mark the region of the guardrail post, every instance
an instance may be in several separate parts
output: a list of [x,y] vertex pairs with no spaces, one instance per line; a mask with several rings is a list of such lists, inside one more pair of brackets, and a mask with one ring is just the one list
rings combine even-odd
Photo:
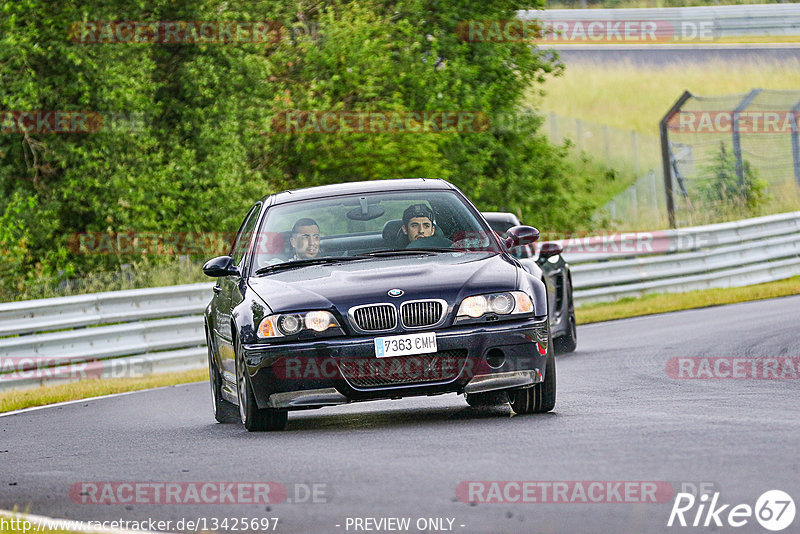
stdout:
[[798,101],[795,106],[793,106],[790,112],[791,128],[791,138],[793,161],[793,165],[795,180],[800,188],[800,129],[798,126],[798,114],[800,114],[800,101]]
[[732,117],[732,132],[733,150],[736,161],[736,171],[738,182],[741,187],[744,183],[744,176],[739,125],[739,114],[749,106],[752,101],[763,89],[758,88],[750,91],[740,102],[733,112]]
[[653,213],[658,214],[660,220],[659,208],[659,204],[657,196],[657,180],[655,170],[651,169],[647,175],[652,206]]
[[672,181],[672,167],[669,147],[668,128],[668,123],[675,114],[678,113],[683,105],[692,95],[689,91],[685,91],[673,105],[661,120],[659,126],[661,144],[662,164],[664,179],[667,213],[670,228],[676,228],[674,204]]

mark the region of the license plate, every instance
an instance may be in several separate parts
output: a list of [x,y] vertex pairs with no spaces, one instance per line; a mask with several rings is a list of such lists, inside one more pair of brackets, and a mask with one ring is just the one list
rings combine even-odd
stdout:
[[375,338],[374,340],[376,357],[381,358],[400,356],[421,354],[437,352],[436,334],[432,332],[430,333],[420,333],[396,336]]

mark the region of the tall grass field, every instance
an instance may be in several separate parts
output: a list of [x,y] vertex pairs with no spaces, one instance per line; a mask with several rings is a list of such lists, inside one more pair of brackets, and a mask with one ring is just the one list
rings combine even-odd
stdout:
[[[605,149],[597,143],[609,137],[596,135],[601,131],[616,130],[616,138],[610,136],[612,152],[625,156],[631,151],[624,135],[634,131],[641,136],[638,168],[660,168],[661,158],[658,140],[658,122],[686,89],[696,96],[744,95],[752,89],[779,90],[800,90],[800,57],[787,60],[758,62],[718,61],[647,66],[622,61],[597,63],[569,61],[563,75],[548,78],[541,93],[531,91],[528,101],[547,117],[558,116],[560,134],[574,136],[576,131],[564,131],[578,117],[583,123],[584,138],[580,144],[592,159],[603,161],[603,152],[608,153],[608,140]],[[741,138],[744,156],[769,186],[767,198],[757,209],[745,215],[733,207],[727,211],[725,205],[712,210],[680,208],[685,215],[679,223],[682,227],[789,211],[800,210],[800,193],[793,175],[790,136],[781,134],[762,136],[752,135]],[[693,156],[699,166],[706,165],[719,149],[719,139],[729,141],[729,135],[719,135],[690,138],[671,135],[672,142],[692,142]],[[619,179],[612,183],[599,183],[593,194],[608,199],[635,180],[635,173],[630,173],[629,162],[612,161]],[[645,213],[639,213],[637,220],[626,219],[611,225],[625,230],[665,226],[663,215]],[[739,98],[728,98],[735,103]]]
[[564,75],[548,79],[545,85],[546,94],[542,96],[531,94],[530,99],[544,111],[635,131],[645,134],[658,135],[658,122],[682,93],[686,89],[695,95],[712,96],[746,92],[754,88],[783,90],[800,89],[800,58],[791,60],[756,63],[719,61],[703,63],[645,67],[626,62],[601,64],[573,62],[567,63]]

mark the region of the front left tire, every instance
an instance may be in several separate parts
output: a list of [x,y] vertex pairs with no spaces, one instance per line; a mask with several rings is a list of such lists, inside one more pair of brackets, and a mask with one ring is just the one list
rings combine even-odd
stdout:
[[515,413],[519,414],[538,413],[543,413],[551,411],[554,408],[556,399],[556,373],[553,342],[552,344],[552,339],[548,334],[548,345],[544,381],[528,388],[508,391],[508,395],[511,406]]

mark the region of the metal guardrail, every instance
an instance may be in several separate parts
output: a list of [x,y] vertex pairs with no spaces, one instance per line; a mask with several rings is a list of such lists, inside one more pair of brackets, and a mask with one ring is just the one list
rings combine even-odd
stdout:
[[651,21],[670,25],[681,35],[691,35],[692,31],[710,32],[712,38],[748,35],[800,35],[800,3],[774,4],[657,8],[596,9],[570,9],[522,10],[518,12],[518,17],[523,20],[538,19],[548,22],[568,21],[573,22],[581,21],[587,23],[597,21],[629,21],[634,22]]
[[119,291],[0,304],[0,336],[47,331],[145,319],[185,315],[189,313],[201,313],[209,301],[211,283],[178,286]]
[[[601,240],[594,240],[590,237],[578,242],[574,245],[568,240],[562,242],[565,246],[564,258],[573,265],[583,263],[637,256],[649,256],[649,254],[625,254],[626,250],[634,251],[644,243],[648,243],[654,251],[668,254],[701,250],[773,237],[800,234],[800,212],[786,213],[736,221],[662,231],[642,232],[622,232],[618,234],[606,236]],[[591,243],[576,252],[569,251],[584,242]],[[589,247],[596,247],[605,249],[596,252]]]
[[[201,313],[211,297],[211,283],[123,291],[0,304],[0,366],[0,390],[93,377],[145,376],[152,373],[205,367],[206,363],[205,340]],[[782,279],[800,274],[800,211],[728,223],[666,231],[596,237],[564,242],[566,259],[572,264],[575,301],[579,304],[658,292],[674,292],[715,287],[741,286]],[[636,251],[643,241],[649,246],[647,252]]]
[[206,360],[205,338],[201,313],[211,298],[213,282],[187,285],[111,292],[0,304],[0,337],[0,360],[0,390],[76,380],[85,378],[146,376],[155,372],[165,372],[202,367]]
[[[606,301],[649,293],[682,292],[698,289],[744,286],[787,278],[800,274],[800,211],[739,221],[666,231],[616,235],[605,241],[589,241],[591,246],[600,246],[604,250],[596,252],[585,252],[587,239],[561,242],[565,247],[564,257],[572,266],[575,302],[579,304]],[[640,250],[642,242],[647,244],[649,250],[643,254]],[[585,249],[570,252],[576,245]]]

